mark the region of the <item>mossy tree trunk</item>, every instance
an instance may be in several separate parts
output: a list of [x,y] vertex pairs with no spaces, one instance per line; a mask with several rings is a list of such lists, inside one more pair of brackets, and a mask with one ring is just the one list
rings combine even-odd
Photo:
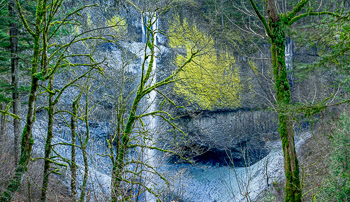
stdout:
[[53,93],[51,93],[53,90],[53,76],[49,79],[49,83],[48,90],[49,88],[48,103],[49,103],[47,111],[48,111],[48,119],[47,134],[45,146],[44,168],[43,177],[42,189],[41,196],[41,201],[46,201],[47,190],[49,182],[50,168],[51,161],[50,158],[52,147],[53,130],[54,116],[54,106]]
[[34,140],[32,137],[32,130],[35,118],[35,106],[37,94],[38,83],[38,79],[32,76],[32,81],[31,90],[29,96],[28,109],[26,121],[26,124],[22,133],[21,140],[21,151],[19,161],[15,171],[14,175],[9,184],[6,190],[2,193],[0,201],[11,201],[14,195],[17,191],[22,183],[24,173],[26,172],[27,168],[29,162],[33,144],[34,144]]
[[[45,147],[44,167],[43,178],[42,191],[41,200],[46,202],[47,189],[49,181],[49,176],[51,172],[50,169],[50,164],[54,163],[61,166],[62,164],[58,163],[53,159],[49,158],[52,151],[52,140],[54,136],[53,132],[54,116],[56,113],[55,106],[59,101],[61,96],[66,89],[71,86],[80,79],[84,77],[94,69],[92,66],[89,70],[77,77],[71,81],[58,91],[59,93],[56,94],[57,90],[54,90],[53,86],[54,78],[53,74],[49,80],[47,91],[48,91],[48,109],[47,107],[48,115],[48,123],[46,140]],[[74,128],[72,135],[72,141],[75,143],[72,143],[72,159],[70,165],[74,167],[74,178],[72,178],[74,182],[75,187],[76,175],[75,152],[76,133]],[[73,113],[71,118],[73,119],[71,130],[73,126],[75,127],[77,116],[76,116],[78,109],[77,109],[80,99],[81,95],[80,93],[78,97],[73,103]],[[86,145],[84,149],[86,150]],[[56,96],[55,98],[54,100],[54,96]]]
[[[118,201],[118,195],[122,193],[121,189],[121,184],[123,180],[122,176],[125,168],[125,160],[128,151],[130,138],[132,134],[132,130],[134,127],[135,122],[137,118],[136,114],[141,100],[145,95],[149,94],[152,90],[145,92],[146,89],[145,86],[151,75],[153,67],[153,62],[155,58],[154,36],[155,36],[154,32],[151,28],[156,21],[143,22],[149,24],[146,25],[147,35],[147,42],[145,48],[145,53],[144,60],[142,66],[142,71],[139,86],[132,104],[127,121],[122,133],[120,134],[120,128],[118,132],[121,136],[120,141],[118,138],[117,153],[113,161],[112,176],[113,176],[112,183],[112,189],[114,193],[112,194],[111,201],[116,202]],[[146,62],[149,56],[150,58],[147,69],[146,66]],[[147,55],[147,49],[149,49],[151,53],[150,55]]]
[[[21,138],[19,161],[14,174],[7,188],[0,194],[0,201],[11,201],[21,184],[29,162],[34,141],[32,134],[32,129],[35,121],[36,107],[37,93],[39,86],[39,80],[46,81],[53,77],[58,68],[63,67],[70,66],[71,64],[67,59],[68,56],[75,57],[67,52],[71,45],[81,41],[93,39],[104,39],[100,37],[82,37],[83,33],[76,36],[69,43],[55,46],[49,46],[49,41],[54,38],[65,25],[70,24],[69,17],[88,7],[96,6],[94,5],[89,5],[83,6],[67,14],[63,20],[55,21],[59,11],[62,11],[61,7],[63,3],[61,0],[48,4],[47,0],[36,0],[35,23],[29,23],[23,13],[19,0],[16,0],[16,5],[21,22],[27,32],[32,36],[33,42],[33,46],[31,66],[31,84],[28,101],[27,112],[25,123]],[[53,105],[56,104],[64,89],[65,89],[70,85],[66,85],[56,97]],[[77,54],[77,56],[82,56],[87,57],[94,61],[91,55],[83,54]],[[96,63],[87,65],[102,70],[98,67],[99,63]],[[53,51],[48,56],[49,48]],[[19,117],[11,113],[11,116],[19,118]],[[48,68],[48,64],[52,64],[51,68]],[[86,66],[86,64],[78,64],[77,66],[81,65]],[[54,94],[56,92],[48,92]],[[72,82],[75,82],[78,78]]]
[[[11,68],[12,88],[13,92],[12,93],[13,102],[12,104],[13,110],[13,114],[19,115],[20,105],[19,95],[18,90],[18,85],[19,67],[18,44],[18,28],[16,23],[15,22],[16,17],[15,10],[15,0],[9,0],[8,6],[10,23],[10,38],[11,60]],[[19,145],[20,121],[19,119],[14,118],[13,120],[14,136],[14,143],[13,148],[14,146],[15,166],[18,163]]]
[[[112,167],[112,172],[111,187],[112,187],[111,191],[111,195],[113,200],[116,200],[118,195],[122,194],[117,192],[119,192],[120,182],[119,178],[116,176],[118,172],[117,167],[114,156],[118,156],[120,149],[121,144],[120,143],[122,135],[122,130],[124,127],[124,114],[126,109],[125,106],[125,101],[123,97],[123,91],[121,90],[120,94],[119,92],[118,102],[116,106],[117,120],[117,126],[115,135],[116,137],[116,142],[114,147],[112,142],[112,144],[109,143],[110,151],[111,155]],[[124,84],[124,80],[125,78],[124,71],[122,75],[123,78],[122,85]],[[114,139],[112,135],[111,134],[110,140]]]
[[[86,193],[87,182],[88,178],[89,166],[87,156],[86,146],[84,146],[82,147],[82,151],[84,166],[84,173],[82,185],[80,197],[80,201],[83,202],[85,201]],[[89,137],[84,137],[87,138]]]
[[89,85],[89,83],[93,83],[94,82],[90,82],[90,75],[89,75],[87,80],[84,86],[85,86],[84,93],[85,91],[85,97],[84,116],[84,121],[86,129],[85,135],[84,137],[80,137],[81,147],[83,157],[84,167],[84,172],[82,186],[81,188],[80,201],[83,202],[85,201],[86,193],[87,182],[88,180],[89,168],[87,152],[87,148],[89,141],[90,136],[89,123],[89,110],[90,112],[89,105],[89,101],[90,89],[92,88],[92,84]]
[[[123,178],[123,174],[125,170],[128,151],[130,148],[141,147],[144,145],[132,145],[130,141],[136,121],[143,117],[149,116],[153,116],[161,114],[169,114],[163,111],[158,111],[137,115],[137,110],[142,99],[151,92],[156,89],[176,81],[176,77],[181,70],[188,64],[192,62],[193,58],[198,54],[199,50],[193,50],[186,61],[174,71],[171,75],[160,81],[156,82],[152,85],[147,85],[150,80],[153,79],[151,76],[153,69],[153,62],[156,57],[156,53],[155,38],[155,34],[160,30],[152,30],[152,25],[157,22],[158,16],[154,13],[148,22],[144,22],[146,29],[147,40],[144,51],[144,60],[142,61],[141,76],[136,94],[129,112],[126,124],[122,124],[123,128],[117,127],[117,135],[121,136],[115,140],[112,139],[108,141],[111,148],[113,144],[117,143],[117,151],[115,155],[112,151],[111,156],[113,165],[112,170],[112,178],[111,186],[112,192],[111,201],[114,202],[121,200],[120,195],[122,192],[121,188],[122,182],[137,184],[151,192],[151,189],[147,188],[146,185],[139,182],[132,182]],[[165,98],[167,100],[174,104],[169,98],[162,94]],[[169,120],[165,119],[164,120],[169,123]],[[158,149],[165,152],[167,150]],[[122,121],[121,117],[118,121]],[[152,149],[156,149],[153,146]]]
[[122,175],[124,170],[124,166],[125,158],[127,154],[128,144],[129,146],[129,141],[132,131],[132,129],[136,119],[136,112],[140,101],[142,97],[141,97],[139,93],[138,93],[134,100],[131,110],[129,114],[129,117],[122,136],[121,141],[119,148],[113,167],[113,171],[112,176],[113,176],[112,183],[112,189],[114,193],[112,195],[112,200],[110,201],[117,202],[118,200],[118,194],[122,193],[120,190],[121,183],[123,179],[122,180]]
[[78,113],[79,103],[81,96],[81,94],[79,94],[77,98],[73,101],[72,105],[72,109],[71,124],[70,128],[71,130],[71,134],[72,140],[71,145],[72,143],[71,150],[71,161],[70,165],[71,175],[71,195],[74,201],[76,198],[77,193],[76,186],[77,169],[76,160],[76,134],[77,136],[76,130],[76,126]]
[[300,183],[299,168],[294,142],[294,130],[291,118],[286,112],[291,102],[291,94],[289,82],[287,77],[287,73],[285,61],[285,38],[284,25],[277,13],[274,0],[267,0],[267,6],[269,19],[268,20],[268,24],[272,34],[271,41],[271,53],[277,101],[278,108],[279,130],[282,146],[284,158],[284,169],[286,178],[285,191],[285,201],[292,202],[296,202],[301,201],[301,194],[302,192]]
[[[46,140],[45,147],[44,167],[43,178],[42,190],[41,201],[46,201],[47,189],[49,181],[49,176],[51,172],[50,168],[52,163],[59,165],[63,165],[50,158],[50,155],[52,151],[52,140],[54,136],[53,132],[54,116],[56,113],[55,107],[59,100],[62,94],[67,88],[71,86],[80,79],[84,77],[91,72],[95,68],[91,67],[89,70],[77,77],[71,81],[58,91],[60,93],[56,94],[57,90],[54,90],[53,86],[54,78],[53,74],[49,80],[47,91],[48,91],[48,105],[47,109],[48,113],[48,123]],[[77,119],[78,108],[81,95],[81,92],[75,101],[73,101],[73,110],[71,118],[72,143],[71,146],[72,146],[71,163],[69,163],[73,169],[72,176],[73,189],[72,190],[75,197],[76,195],[76,169],[75,158],[76,138],[76,134],[75,127]],[[85,168],[88,167],[86,150],[87,142],[82,145]],[[86,185],[87,177],[84,176],[85,187]],[[88,123],[87,115],[86,117],[86,123]],[[88,125],[87,127],[87,133],[89,132]],[[89,138],[89,135],[86,136]],[[85,100],[88,101],[88,99]]]
[[[82,151],[84,166],[84,173],[82,186],[81,190],[80,201],[83,202],[85,201],[86,194],[86,190],[88,177],[89,167],[87,155],[86,146],[82,146]],[[88,134],[88,127],[90,126],[87,126],[86,130],[87,130],[86,134]],[[89,138],[88,135],[84,138]]]
[[[37,95],[38,83],[39,80],[36,76],[39,61],[40,53],[40,41],[41,25],[40,25],[42,18],[43,13],[42,10],[42,0],[38,0],[36,11],[35,31],[32,31],[33,40],[34,44],[33,51],[33,55],[31,65],[31,84],[28,101],[28,107],[26,119],[26,123],[23,130],[21,138],[21,150],[17,167],[16,167],[14,175],[11,180],[6,190],[2,192],[0,201],[11,201],[14,195],[17,191],[22,183],[23,179],[23,176],[27,169],[31,154],[33,143],[34,145],[34,140],[32,137],[32,130],[35,119],[35,108]],[[20,2],[17,0],[17,8]]]
[[312,12],[312,9],[304,13],[297,15],[308,4],[309,0],[300,0],[291,12],[281,13],[277,13],[276,0],[265,0],[268,17],[268,22],[260,12],[254,0],[249,0],[254,10],[262,24],[271,43],[271,53],[273,70],[276,93],[279,124],[279,130],[284,157],[284,169],[286,178],[285,191],[285,202],[296,202],[301,201],[302,191],[300,181],[298,160],[295,148],[294,137],[294,130],[292,121],[292,117],[288,113],[288,109],[290,109],[291,101],[291,93],[289,83],[287,77],[287,73],[285,61],[285,43],[286,37],[285,30],[298,20],[304,17],[312,15],[327,15],[338,16],[338,15],[327,11],[321,12]]
[[[4,142],[6,139],[7,138],[6,135],[5,130],[6,132],[6,117],[7,117],[6,113],[1,113],[0,118],[1,123],[0,128],[0,143],[4,143]],[[6,106],[4,107],[3,105],[5,104],[1,103],[0,104],[0,110],[6,111],[5,110]]]

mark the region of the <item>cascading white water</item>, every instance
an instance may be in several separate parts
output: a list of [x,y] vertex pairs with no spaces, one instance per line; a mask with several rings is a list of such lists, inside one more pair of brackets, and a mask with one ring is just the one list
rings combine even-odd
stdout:
[[289,38],[286,39],[285,48],[285,57],[286,69],[288,73],[287,72],[287,76],[291,89],[292,90],[294,83],[293,73],[292,72],[293,68],[293,64],[292,62],[293,58],[293,54],[294,42]]
[[[158,30],[158,22],[157,17],[155,13],[146,13],[141,16],[141,22],[143,23],[142,30],[142,42],[147,43],[149,39],[147,37],[147,32],[146,27],[148,23],[154,23],[151,27],[152,33],[149,34],[154,34],[154,38],[155,54],[154,59],[152,65],[152,70],[150,80],[147,84],[153,85],[156,83],[156,79],[157,61],[156,57],[157,53],[157,33],[153,31]],[[156,137],[155,133],[155,129],[157,122],[156,117],[148,116],[146,121],[148,124],[148,131],[152,134],[150,139],[145,143],[149,146],[154,146]],[[148,113],[156,110],[156,101],[155,103],[156,96],[156,91],[151,91],[147,99]],[[146,149],[145,154],[145,159],[147,164],[154,168],[155,168],[155,151],[151,149]],[[150,193],[146,191],[145,201],[149,202],[156,201],[156,198]],[[145,175],[147,180],[153,181],[152,174],[149,173]],[[147,71],[147,66],[146,64],[145,71]],[[143,61],[143,57],[141,61]]]

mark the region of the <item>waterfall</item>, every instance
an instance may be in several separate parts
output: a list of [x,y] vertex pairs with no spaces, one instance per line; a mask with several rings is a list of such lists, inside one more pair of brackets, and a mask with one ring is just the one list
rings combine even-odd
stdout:
[[293,41],[288,37],[287,37],[285,45],[285,61],[287,73],[287,77],[289,82],[291,91],[293,91],[294,81],[293,74],[292,69],[293,71],[293,62],[292,64],[293,57],[294,41]]
[[[156,14],[149,12],[151,13],[146,13],[141,16],[142,28],[142,42],[146,44],[148,40],[147,37],[147,33],[146,26],[148,22],[155,23],[151,26],[151,30],[154,31],[158,30],[158,22]],[[156,137],[155,133],[155,129],[157,122],[156,117],[148,116],[146,122],[148,125],[148,130],[151,134],[151,138],[145,143],[149,146],[154,146]],[[151,74],[150,80],[148,84],[153,85],[156,83],[156,78],[157,62],[156,58],[157,52],[157,33],[154,34],[155,55],[152,66],[153,68]],[[156,110],[156,101],[155,103],[156,95],[156,91],[151,91],[147,100],[146,104],[148,108],[146,113],[152,112]],[[155,160],[155,150],[150,149],[146,149],[145,153],[145,157],[146,163],[154,168],[156,167]],[[146,191],[145,197],[145,201],[149,202],[156,201],[156,198],[150,193]],[[145,178],[148,182],[149,180],[154,181],[152,174],[147,173]],[[144,58],[140,61],[142,62]],[[147,68],[147,66],[144,67]]]

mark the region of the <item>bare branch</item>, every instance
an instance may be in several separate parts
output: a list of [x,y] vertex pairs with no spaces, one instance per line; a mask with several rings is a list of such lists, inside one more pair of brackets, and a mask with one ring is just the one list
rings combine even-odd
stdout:
[[258,9],[254,0],[249,0],[254,10],[261,22],[262,22],[266,32],[269,37],[272,38],[273,36],[273,35],[267,23],[265,18],[264,17],[260,12]]

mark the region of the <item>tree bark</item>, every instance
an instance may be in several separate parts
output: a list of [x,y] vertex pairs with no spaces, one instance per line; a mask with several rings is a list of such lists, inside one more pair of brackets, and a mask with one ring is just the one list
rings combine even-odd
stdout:
[[[6,126],[6,115],[5,113],[1,113],[0,119],[1,123],[0,128],[0,143],[7,144],[5,143],[6,137],[6,132],[5,134]],[[7,106],[3,107],[3,103],[0,104],[0,108],[2,111],[4,107],[4,111],[6,107]]]
[[71,119],[71,134],[72,138],[71,157],[71,162],[70,166],[71,174],[71,194],[74,201],[76,198],[77,193],[76,186],[77,167],[76,164],[76,146],[75,148],[76,140],[76,125],[78,112],[78,108],[81,95],[82,94],[80,94],[77,99],[73,101],[72,107],[73,109]]
[[[12,88],[13,92],[12,93],[13,102],[12,104],[13,110],[13,114],[19,115],[20,105],[19,95],[18,90],[18,82],[17,78],[19,73],[19,68],[18,45],[18,28],[16,23],[14,23],[16,16],[14,9],[15,9],[15,0],[9,0],[8,6],[10,23],[10,38],[11,60],[11,68]],[[20,121],[21,120],[13,118],[14,134],[14,147],[15,165],[16,167],[18,163],[19,145],[19,141]]]
[[284,30],[285,25],[278,14],[275,5],[275,0],[266,0],[268,15],[268,24],[272,34],[271,41],[271,53],[272,59],[277,101],[279,122],[279,130],[284,156],[284,169],[286,178],[285,191],[285,202],[296,202],[301,201],[301,194],[302,192],[300,183],[298,159],[297,158],[294,141],[294,130],[291,118],[287,113],[288,108],[291,103],[291,93],[287,75],[285,60],[285,40],[286,38]]
[[112,177],[113,175],[112,184],[112,190],[115,192],[111,199],[112,202],[118,202],[117,193],[119,193],[120,187],[120,185],[122,181],[122,173],[124,169],[124,163],[128,148],[130,137],[130,136],[132,132],[133,125],[136,119],[136,113],[138,106],[139,103],[142,97],[141,93],[142,91],[142,86],[140,85],[139,89],[133,103],[125,129],[122,138],[121,142],[121,146],[119,148],[119,152],[115,160],[115,165],[113,165],[113,170]]
[[82,147],[83,160],[84,164],[84,172],[82,188],[81,190],[80,201],[83,202],[85,201],[86,194],[86,190],[88,177],[89,167],[88,163],[86,147]]
[[[28,165],[31,155],[32,147],[34,143],[34,140],[32,136],[32,130],[35,120],[36,104],[38,84],[38,79],[36,76],[40,54],[40,28],[41,18],[43,14],[39,6],[37,8],[36,15],[35,32],[33,36],[34,40],[33,55],[31,65],[31,84],[28,101],[28,109],[26,119],[26,123],[23,130],[21,138],[21,150],[17,167],[16,167],[14,175],[11,180],[7,188],[1,194],[0,201],[5,202],[11,201],[15,194],[18,190],[23,180],[23,176],[27,170]],[[17,5],[20,2],[17,0]],[[38,0],[39,4],[42,2]]]
[[26,124],[23,130],[21,140],[21,151],[19,161],[14,174],[6,190],[2,193],[0,201],[7,202],[11,201],[14,195],[17,191],[22,183],[24,174],[27,170],[27,167],[30,159],[33,143],[34,145],[34,140],[32,137],[32,130],[35,118],[35,106],[37,94],[38,83],[38,79],[32,76],[32,82],[31,89],[29,97],[28,105],[28,109],[26,121]]
[[[117,138],[117,153],[112,161],[113,163],[112,174],[113,178],[111,183],[112,187],[112,193],[111,202],[117,202],[121,187],[120,186],[123,181],[122,175],[125,169],[125,160],[128,153],[128,149],[130,149],[130,138],[132,134],[135,122],[141,117],[136,114],[142,98],[157,88],[164,86],[175,81],[174,77],[188,64],[189,64],[198,52],[191,53],[191,57],[179,67],[178,67],[174,73],[162,80],[148,86],[146,85],[151,77],[152,70],[153,66],[153,62],[155,58],[155,33],[156,32],[152,31],[151,25],[143,24],[147,26],[147,41],[145,49],[145,56],[143,61],[140,81],[136,95],[133,101],[125,127],[124,128],[124,124],[122,129],[118,126],[118,134],[122,136]],[[145,63],[149,56],[148,68],[145,68]],[[148,49],[151,51],[150,55],[148,55]],[[113,142],[110,142],[112,149],[113,145]],[[121,121],[124,119],[118,119]],[[110,153],[114,154],[113,152]]]
[[83,156],[84,166],[84,173],[82,187],[81,191],[80,200],[82,202],[84,202],[86,194],[86,190],[88,177],[89,168],[87,155],[87,151],[86,151],[89,139],[89,135],[90,135],[88,118],[89,108],[89,87],[86,88],[85,103],[85,112],[84,116],[85,116],[84,122],[85,120],[86,130],[86,134],[84,142],[81,147]]
[[[49,101],[48,112],[48,121],[47,134],[45,146],[45,154],[44,165],[43,180],[41,197],[41,201],[46,201],[47,192],[48,184],[49,184],[50,166],[51,161],[50,160],[50,156],[52,148],[52,144],[51,144],[53,136],[54,107],[53,98],[53,94],[49,92],[49,96],[48,101]],[[53,76],[52,76],[49,81],[49,89],[52,93],[53,87]]]

